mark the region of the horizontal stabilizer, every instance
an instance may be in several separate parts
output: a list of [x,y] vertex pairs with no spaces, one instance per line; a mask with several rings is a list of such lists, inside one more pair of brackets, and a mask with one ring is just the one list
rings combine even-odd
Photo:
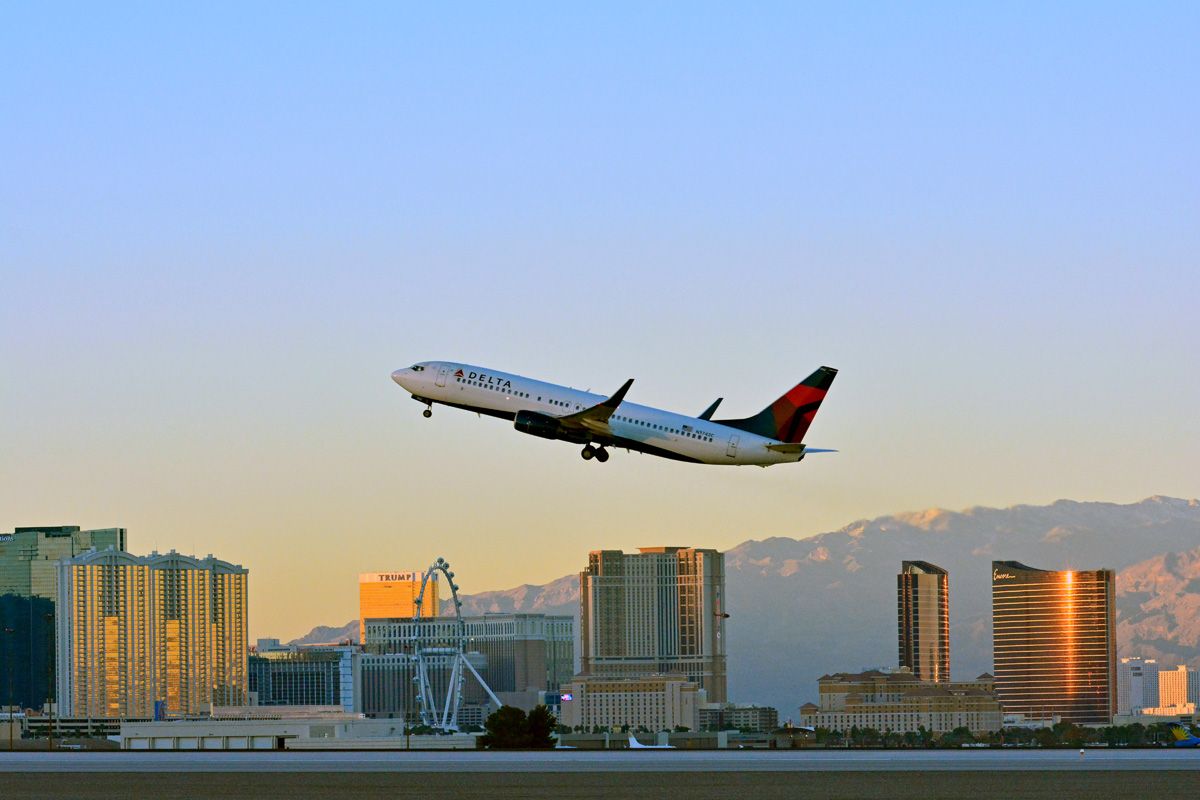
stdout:
[[801,443],[782,443],[778,444],[769,444],[765,446],[768,450],[786,454],[791,454],[804,453],[805,455],[813,453],[833,453],[839,451],[831,449],[810,448]]

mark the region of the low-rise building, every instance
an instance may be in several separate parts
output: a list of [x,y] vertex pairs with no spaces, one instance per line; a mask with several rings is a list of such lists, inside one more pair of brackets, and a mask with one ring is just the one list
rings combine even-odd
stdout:
[[881,732],[918,732],[921,728],[934,733],[949,732],[961,727],[980,733],[1001,730],[1002,712],[994,690],[994,679],[986,672],[973,681],[932,683],[916,679],[907,668],[888,673],[874,670],[858,674],[839,673],[819,678],[819,704],[806,704],[800,708],[800,725],[846,732],[854,728],[872,728]]
[[707,731],[734,730],[762,733],[774,732],[779,726],[778,709],[754,705],[708,703],[699,710],[699,722],[700,730]]
[[[461,637],[467,654],[479,654],[472,660],[493,692],[559,691],[563,681],[569,680],[574,673],[575,622],[572,616],[525,613],[489,613],[481,616],[462,617],[462,624],[453,616],[434,618],[367,618],[364,622],[364,650],[371,655],[415,654],[418,649],[457,646]],[[487,699],[479,688],[468,686],[465,694],[468,701]]]
[[1176,704],[1154,707],[1144,708],[1140,710],[1140,716],[1169,717],[1181,717],[1185,716],[1190,717],[1195,715],[1196,711],[1196,704],[1192,703],[1178,703]]
[[122,750],[208,750],[353,749],[477,749],[476,737],[468,734],[426,736],[406,735],[404,725],[400,720],[367,719],[359,715],[336,711],[307,709],[302,715],[282,713],[272,718],[212,718],[157,721],[125,722],[120,727],[120,742]]
[[627,726],[632,730],[642,729],[651,731],[674,730],[678,728],[696,731],[700,728],[699,712],[706,699],[705,691],[682,675],[648,675],[637,677],[607,677],[579,675],[562,687],[560,724],[572,728],[581,727],[589,731],[594,728],[617,729]]
[[260,706],[297,706],[310,705],[338,707],[348,712],[355,710],[355,657],[357,648],[352,646],[309,646],[259,652],[249,657],[249,691]]

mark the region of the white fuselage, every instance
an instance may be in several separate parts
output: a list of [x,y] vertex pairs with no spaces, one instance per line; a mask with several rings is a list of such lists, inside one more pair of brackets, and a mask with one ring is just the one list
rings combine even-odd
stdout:
[[[444,404],[510,419],[520,411],[531,411],[553,417],[567,416],[604,402],[606,396],[536,380],[517,375],[454,362],[430,361],[392,372],[392,379],[419,400]],[[779,441],[710,421],[623,401],[607,421],[613,435],[609,442],[598,436],[596,441],[621,448],[682,460],[708,464],[765,466],[799,461],[800,453],[772,451],[766,445],[780,445]]]

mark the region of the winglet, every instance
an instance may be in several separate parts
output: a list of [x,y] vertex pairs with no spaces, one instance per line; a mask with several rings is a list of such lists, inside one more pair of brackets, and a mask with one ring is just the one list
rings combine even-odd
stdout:
[[719,397],[703,412],[698,417],[698,419],[707,420],[711,420],[713,415],[724,398]]
[[634,379],[630,378],[610,397],[599,405],[607,408],[614,409],[618,407],[633,383]]
[[573,428],[580,427],[594,434],[605,435],[611,434],[608,424],[611,417],[632,385],[634,379],[630,378],[613,395],[600,403],[577,412],[559,417],[559,424]]

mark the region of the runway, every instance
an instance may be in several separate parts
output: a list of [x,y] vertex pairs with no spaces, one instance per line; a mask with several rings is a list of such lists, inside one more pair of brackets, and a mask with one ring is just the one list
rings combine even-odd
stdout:
[[256,772],[419,773],[706,772],[710,773],[850,771],[854,772],[1087,771],[1177,771],[1200,772],[1200,750],[1168,749],[1088,749],[1081,758],[1077,750],[896,750],[670,751],[422,752],[391,751],[387,752],[172,752],[0,752],[0,772],[58,772],[183,773]]
[[875,800],[1049,800],[1192,796],[1199,781],[1200,752],[1177,750],[1088,750],[1083,757],[1071,750],[880,751],[745,751],[357,752],[180,752],[0,753],[0,796],[7,800],[108,800],[112,798],[170,798],[174,800],[263,800],[352,800],[447,797],[457,800],[614,800],[729,800],[734,797],[761,800]]

